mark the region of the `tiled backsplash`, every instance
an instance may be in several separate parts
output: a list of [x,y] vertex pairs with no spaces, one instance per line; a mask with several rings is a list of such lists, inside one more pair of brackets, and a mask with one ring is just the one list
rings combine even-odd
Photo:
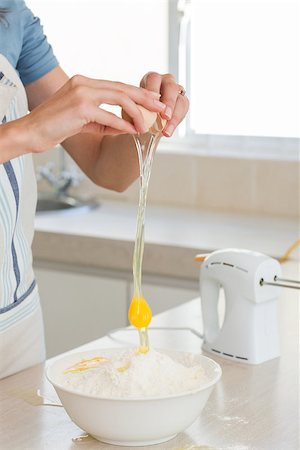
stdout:
[[[150,182],[148,203],[159,205],[168,205],[218,211],[249,213],[295,217],[299,216],[299,170],[300,166],[299,162],[245,159],[173,153],[158,152],[155,159]],[[98,199],[124,200],[136,204],[138,197],[138,182],[136,182],[124,193],[112,192],[94,185],[89,179],[84,179],[78,188],[73,188],[72,192],[79,195],[92,196]],[[57,150],[52,150],[46,153],[34,156],[36,166],[40,166],[51,160],[57,162]],[[44,191],[49,189],[47,183],[43,182],[39,184],[39,189]]]

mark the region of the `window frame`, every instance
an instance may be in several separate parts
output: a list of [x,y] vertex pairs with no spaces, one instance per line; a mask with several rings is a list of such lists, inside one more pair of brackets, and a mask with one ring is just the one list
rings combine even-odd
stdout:
[[[255,159],[266,159],[288,161],[299,161],[299,138],[273,137],[262,137],[230,135],[219,135],[197,134],[190,127],[189,115],[188,114],[183,124],[178,127],[178,130],[171,139],[163,140],[159,148],[164,151],[188,152],[194,155],[206,155]],[[190,43],[187,36],[189,32],[189,10],[190,0],[169,0],[169,69],[170,73],[174,74],[179,83],[185,87],[188,97],[190,93]]]

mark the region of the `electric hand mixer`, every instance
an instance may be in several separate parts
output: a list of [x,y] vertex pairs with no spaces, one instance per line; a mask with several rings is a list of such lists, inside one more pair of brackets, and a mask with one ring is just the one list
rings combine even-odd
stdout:
[[[279,348],[279,336],[277,310],[278,299],[282,287],[297,287],[278,283],[278,281],[289,281],[294,284],[300,282],[281,279],[281,267],[278,261],[263,254],[246,250],[234,249],[227,249],[214,252],[207,256],[199,256],[195,259],[202,262],[200,273],[200,292],[202,307],[204,330],[204,338],[203,349],[225,358],[247,363],[256,364],[278,357],[280,353]],[[225,315],[222,327],[219,326],[218,311],[219,290],[223,287],[225,295]]]

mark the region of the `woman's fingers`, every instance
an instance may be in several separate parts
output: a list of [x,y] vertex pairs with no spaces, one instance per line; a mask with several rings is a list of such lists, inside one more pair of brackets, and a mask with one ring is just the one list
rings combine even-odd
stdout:
[[[82,86],[82,85],[97,88],[115,89],[120,90],[130,89],[131,90],[141,90],[138,87],[124,83],[115,81],[107,80],[103,80],[90,78],[80,75],[76,75],[69,79],[69,84],[71,87]],[[152,92],[149,90],[143,88],[147,94],[155,98],[159,98],[161,96],[156,92]]]
[[[104,125],[103,131],[115,134],[115,129],[120,132],[137,133],[135,132],[144,133],[147,129],[143,117],[137,105],[138,104],[143,106],[151,111],[160,113],[163,119],[167,119],[167,124],[163,132],[165,136],[170,137],[178,125],[184,118],[189,108],[189,102],[186,96],[180,94],[181,88],[174,79],[173,75],[169,74],[161,75],[155,72],[150,72],[142,79],[140,88],[122,83],[103,80],[97,80],[88,78],[81,76],[75,76],[70,81],[71,91],[75,97],[79,97],[79,104],[85,103],[87,99],[94,104],[99,113],[98,106],[104,103],[121,106],[126,113],[132,118],[133,125],[129,129],[124,120],[111,113],[105,116],[106,120],[110,119],[110,123],[102,123],[101,120],[104,116],[97,113],[95,120],[92,116],[92,121]],[[158,99],[161,92],[161,101]],[[111,127],[109,131],[107,127]]]
[[175,81],[173,76],[169,74],[168,74],[163,77],[161,87],[162,96],[162,100],[166,106],[165,110],[162,114],[162,117],[167,120],[171,119],[173,115],[178,96],[180,90],[178,85]]
[[126,93],[135,103],[140,105],[153,112],[162,113],[165,109],[165,104],[159,100],[159,95],[149,90],[144,88],[127,85],[125,85],[124,89],[121,90]]
[[141,81],[141,86],[147,89],[161,93],[161,102],[166,105],[165,110],[160,113],[163,119],[167,119],[167,124],[163,132],[164,136],[170,137],[178,125],[184,118],[189,108],[189,102],[186,96],[180,95],[181,87],[176,82],[172,74],[161,75],[155,72],[150,72],[145,75]]
[[80,88],[80,95],[85,101],[88,99],[97,107],[104,103],[112,105],[117,105],[121,107],[132,119],[136,132],[145,133],[148,129],[144,121],[143,115],[137,105],[124,91],[102,89],[97,89],[89,87],[82,87],[77,88],[77,93]]
[[172,74],[160,75],[154,72],[150,72],[144,76],[140,84],[148,89],[157,90],[161,92],[161,100],[166,106],[165,110],[161,112],[162,118],[167,120],[167,124],[163,131],[164,136],[170,137],[178,125],[184,118],[189,108],[189,101],[187,97],[180,94],[181,88],[176,82]]
[[134,126],[125,120],[118,117],[114,114],[99,108],[95,108],[97,109],[93,113],[93,119],[88,122],[97,123],[106,127],[112,128],[122,133],[136,134],[136,130]]
[[159,74],[155,72],[148,72],[142,79],[140,85],[142,87],[152,92],[157,92],[160,96],[160,102],[164,105],[164,109],[160,111],[156,111],[160,113],[163,118],[167,119],[165,112],[166,112],[166,104],[163,100],[161,94],[162,90],[162,83],[164,75]]
[[161,116],[166,120],[170,120],[173,114],[179,91],[179,87],[175,80],[173,75],[169,74],[161,75],[155,72],[148,72],[143,78],[140,85],[150,90],[153,90],[161,93],[161,102],[166,105],[165,110],[161,112]]
[[177,94],[177,99],[174,108],[172,116],[170,120],[169,119],[165,128],[164,127],[163,134],[167,137],[171,137],[174,131],[179,124],[184,118],[186,115],[189,108],[189,101],[187,97],[180,94]]
[[155,92],[160,96],[161,94],[160,92],[162,80],[162,75],[159,74],[155,72],[149,72],[142,78],[141,83],[140,82],[141,87],[145,88],[150,91]]
[[71,88],[76,88],[82,86],[88,87],[96,89],[104,89],[108,91],[112,91],[123,92],[129,96],[135,103],[139,104],[152,111],[157,112],[161,112],[165,109],[165,105],[159,100],[161,94],[142,87],[138,87],[123,83],[106,80],[100,80],[88,78],[80,75],[76,75],[70,79],[69,83]]

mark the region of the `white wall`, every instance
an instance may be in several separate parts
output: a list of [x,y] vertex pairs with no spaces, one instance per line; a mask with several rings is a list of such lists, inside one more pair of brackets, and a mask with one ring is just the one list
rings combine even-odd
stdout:
[[150,70],[166,73],[168,65],[168,0],[27,0],[26,3],[41,20],[46,34],[62,67],[70,76],[78,73],[95,78],[116,80],[134,84],[138,84],[143,75]]

